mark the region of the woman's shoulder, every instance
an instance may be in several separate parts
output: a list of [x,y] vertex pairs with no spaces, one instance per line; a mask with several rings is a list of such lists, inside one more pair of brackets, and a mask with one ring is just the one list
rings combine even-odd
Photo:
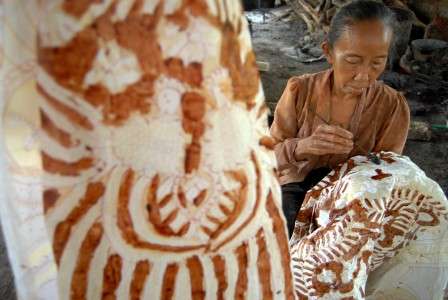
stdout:
[[291,88],[304,87],[308,87],[313,85],[317,82],[324,80],[330,70],[319,71],[321,72],[311,73],[307,73],[299,75],[293,76],[288,79],[287,86]]

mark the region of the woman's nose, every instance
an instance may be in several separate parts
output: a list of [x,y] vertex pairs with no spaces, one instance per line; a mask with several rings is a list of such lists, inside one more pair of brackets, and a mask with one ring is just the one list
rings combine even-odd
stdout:
[[357,81],[361,81],[365,82],[369,81],[369,71],[364,68],[361,69],[357,72],[354,79]]

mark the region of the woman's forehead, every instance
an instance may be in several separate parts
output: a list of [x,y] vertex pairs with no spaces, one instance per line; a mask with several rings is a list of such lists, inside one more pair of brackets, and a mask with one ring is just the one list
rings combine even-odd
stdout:
[[345,28],[345,29],[334,45],[336,50],[359,52],[367,52],[371,54],[375,52],[379,55],[383,52],[387,54],[391,40],[392,40],[393,31],[391,27],[386,26],[379,20],[363,21],[357,22]]

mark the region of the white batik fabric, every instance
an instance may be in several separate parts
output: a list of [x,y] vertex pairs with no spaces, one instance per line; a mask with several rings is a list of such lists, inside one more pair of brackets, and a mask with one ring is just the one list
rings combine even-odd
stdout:
[[7,162],[2,165],[8,186],[3,191],[1,216],[20,299],[295,299],[285,223],[281,213],[280,190],[275,174],[275,158],[267,128],[267,112],[245,18],[239,1],[73,0],[36,1],[4,1],[2,92],[4,138],[2,143]]
[[308,192],[303,205],[297,217],[294,233],[290,242],[295,288],[300,299],[442,299],[448,276],[448,235],[448,201],[439,185],[427,177],[424,172],[406,157],[383,151],[379,156],[382,164],[376,165],[363,156],[354,157],[334,170],[312,189]]

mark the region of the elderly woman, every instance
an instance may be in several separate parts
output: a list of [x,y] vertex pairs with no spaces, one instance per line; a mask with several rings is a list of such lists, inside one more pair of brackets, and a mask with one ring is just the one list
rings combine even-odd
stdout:
[[289,81],[278,103],[270,132],[276,142],[275,151],[278,162],[283,198],[283,208],[291,236],[294,226],[294,220],[307,190],[321,180],[332,168],[354,156],[371,152],[390,151],[401,154],[406,140],[410,117],[408,106],[405,99],[399,92],[377,80],[385,68],[393,35],[393,14],[385,5],[374,1],[355,1],[340,10],[333,18],[327,38],[321,45],[331,68],[322,72],[293,77]]
[[[278,105],[271,133],[277,142],[275,149],[278,160],[283,196],[283,203],[290,235],[290,250],[295,290],[299,299],[402,299],[411,300],[442,299],[448,278],[448,201],[441,188],[406,157],[400,155],[405,143],[409,122],[409,109],[403,96],[376,80],[384,70],[393,33],[393,16],[385,6],[376,1],[353,1],[338,12],[333,19],[327,41],[322,45],[331,69],[320,73],[295,77],[290,80]],[[377,152],[376,160],[368,159],[368,152]],[[332,173],[322,179],[331,169]]]

